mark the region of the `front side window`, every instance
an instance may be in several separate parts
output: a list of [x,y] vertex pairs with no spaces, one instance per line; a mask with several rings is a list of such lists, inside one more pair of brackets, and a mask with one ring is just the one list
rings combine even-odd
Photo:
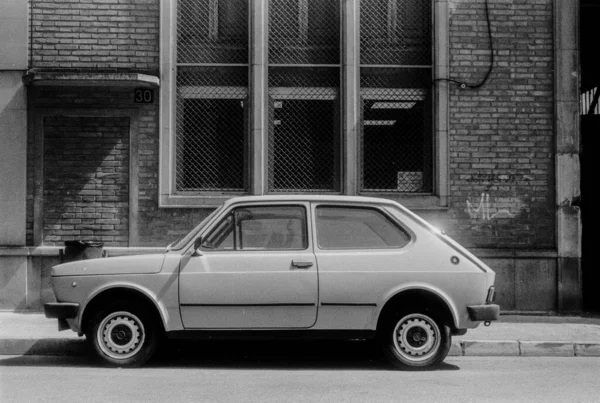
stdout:
[[305,208],[300,206],[271,206],[267,207],[241,207],[234,210],[214,228],[202,243],[202,248],[206,250],[300,250],[308,248],[308,243]]
[[316,219],[317,242],[320,249],[354,249],[377,248],[400,248],[406,245],[410,240],[409,235],[386,216],[377,210],[370,208],[346,207],[334,207],[322,206],[317,208]]

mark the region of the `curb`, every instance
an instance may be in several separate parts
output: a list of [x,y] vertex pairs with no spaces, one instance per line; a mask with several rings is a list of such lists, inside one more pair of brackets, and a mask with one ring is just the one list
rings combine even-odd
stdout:
[[490,341],[462,340],[453,342],[448,356],[513,356],[536,357],[600,357],[600,342],[535,341],[499,340]]
[[[572,342],[550,341],[483,340],[462,340],[453,341],[448,356],[453,357],[461,356],[474,357],[499,357],[503,356],[544,357],[600,357],[600,342]],[[80,356],[88,354],[86,338],[68,339],[47,338],[49,339],[0,339],[0,355],[46,355],[69,356]]]

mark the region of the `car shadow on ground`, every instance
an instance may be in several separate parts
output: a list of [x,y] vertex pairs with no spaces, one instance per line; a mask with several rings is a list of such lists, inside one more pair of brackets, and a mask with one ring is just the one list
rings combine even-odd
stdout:
[[[375,342],[362,340],[350,341],[297,341],[293,340],[247,341],[205,341],[171,340],[163,346],[154,359],[148,365],[154,367],[172,366],[183,367],[198,367],[216,369],[269,369],[304,370],[309,369],[354,370],[379,370],[386,371],[395,370],[386,360]],[[454,365],[444,363],[436,370],[447,370],[460,369]]]

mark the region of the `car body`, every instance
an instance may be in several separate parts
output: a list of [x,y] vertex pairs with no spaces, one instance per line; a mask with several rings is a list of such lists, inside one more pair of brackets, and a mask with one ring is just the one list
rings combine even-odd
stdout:
[[44,305],[46,317],[58,318],[60,329],[69,328],[88,337],[100,357],[110,364],[125,366],[141,365],[149,359],[162,335],[172,338],[235,337],[377,338],[390,362],[400,368],[430,368],[440,363],[448,353],[451,336],[499,318],[499,307],[493,303],[495,272],[461,246],[400,204],[386,199],[355,196],[284,195],[278,196],[246,196],[229,199],[180,241],[169,246],[166,253],[82,260],[53,266],[52,283],[57,301]]

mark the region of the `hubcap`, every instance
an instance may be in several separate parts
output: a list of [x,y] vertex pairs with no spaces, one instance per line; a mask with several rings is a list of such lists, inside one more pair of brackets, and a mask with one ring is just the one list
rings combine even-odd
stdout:
[[98,329],[97,338],[99,347],[105,354],[114,359],[127,359],[139,352],[143,345],[145,338],[145,330],[143,325],[138,317],[129,312],[122,311],[112,313],[103,319]]
[[416,362],[426,360],[435,355],[440,345],[440,333],[439,328],[435,322],[426,315],[418,314],[410,314],[401,319],[395,326],[393,334],[393,339],[396,350],[402,357],[408,360]]

